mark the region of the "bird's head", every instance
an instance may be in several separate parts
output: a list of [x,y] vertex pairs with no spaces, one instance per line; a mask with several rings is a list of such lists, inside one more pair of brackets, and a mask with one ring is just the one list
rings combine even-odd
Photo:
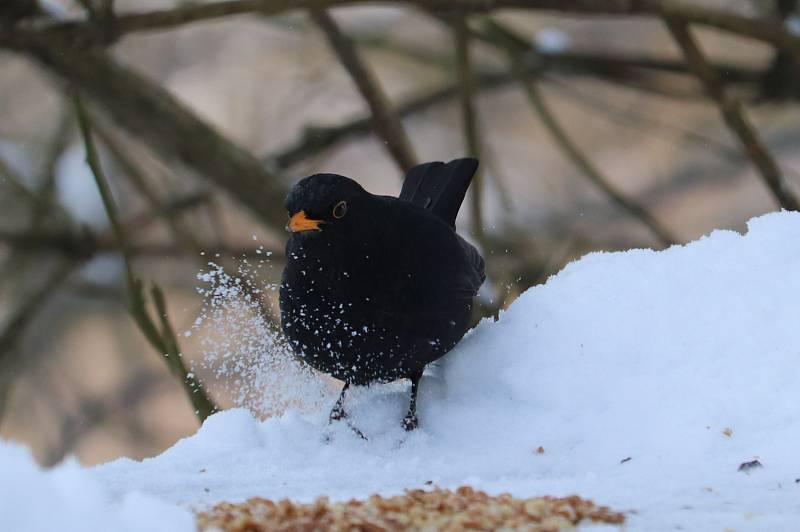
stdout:
[[312,175],[301,180],[291,189],[286,200],[286,207],[289,217],[287,225],[287,230],[293,233],[303,233],[310,234],[347,225],[353,214],[353,209],[357,207],[361,200],[369,195],[358,183],[351,179],[341,175],[324,173]]

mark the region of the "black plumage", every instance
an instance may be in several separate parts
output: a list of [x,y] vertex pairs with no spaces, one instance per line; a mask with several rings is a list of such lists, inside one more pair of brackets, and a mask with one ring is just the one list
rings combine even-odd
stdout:
[[295,353],[313,367],[346,382],[331,415],[332,420],[344,417],[343,403],[345,391],[351,384],[361,385],[407,378],[412,382],[411,404],[403,425],[409,430],[417,426],[416,403],[418,384],[426,365],[444,355],[462,338],[468,328],[474,297],[484,279],[484,262],[477,250],[454,232],[455,219],[478,163],[476,159],[458,159],[447,164],[433,161],[410,169],[398,198],[370,194],[352,179],[334,174],[316,174],[297,182],[285,201],[290,218],[287,228],[292,232],[286,247],[287,260],[280,289],[281,325]]

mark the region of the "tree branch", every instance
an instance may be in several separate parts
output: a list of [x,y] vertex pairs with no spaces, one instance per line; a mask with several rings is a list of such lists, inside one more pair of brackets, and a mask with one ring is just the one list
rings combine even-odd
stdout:
[[675,239],[657,220],[647,209],[615,187],[591,162],[571,139],[554,115],[549,109],[539,93],[536,83],[532,80],[524,67],[523,50],[529,49],[520,38],[503,26],[493,21],[487,21],[487,26],[490,32],[495,38],[495,42],[506,50],[510,62],[531,105],[537,113],[558,146],[572,163],[579,168],[583,176],[598,188],[615,204],[637,219],[649,229],[662,245],[669,246],[676,243]]
[[[637,72],[648,71],[682,74],[691,74],[685,63],[670,59],[642,56],[619,56],[589,52],[566,51],[558,52],[537,53],[535,60],[527,62],[528,73],[532,74],[548,71],[594,75],[612,82],[624,82],[632,77],[638,79]],[[334,126],[306,126],[299,139],[288,146],[264,157],[265,163],[284,169],[319,154],[341,142],[369,134],[372,130],[371,118],[367,117],[356,117]],[[415,96],[396,105],[395,114],[401,119],[427,111],[456,97],[462,92],[457,82]],[[720,62],[714,66],[720,75],[733,82],[757,84],[763,76],[763,71]],[[475,92],[496,89],[515,81],[515,77],[511,72],[476,71],[473,75]],[[444,66],[441,60],[431,58],[430,53],[425,59],[434,66]],[[419,55],[415,52],[406,53],[404,49],[391,47],[390,51],[396,51],[415,58]],[[359,41],[368,46],[382,46],[374,41]]]
[[[656,16],[677,16],[687,21],[770,43],[777,47],[800,55],[800,39],[774,20],[743,17],[726,11],[672,0],[399,0],[394,2],[442,13],[486,12],[499,9],[525,9],[579,15]],[[76,21],[53,23],[36,29],[13,29],[0,32],[0,46],[24,46],[32,40],[37,41],[43,35],[62,39],[68,43],[85,45],[102,44],[109,41],[109,33],[116,38],[135,32],[166,30],[190,23],[244,14],[276,15],[290,10],[309,9],[328,9],[341,6],[365,4],[374,4],[375,0],[227,0],[204,4],[192,4],[169,9],[119,15],[114,18],[111,27],[103,27],[91,21]]]
[[[173,234],[176,244],[189,249],[198,255],[201,250],[201,246],[194,234],[183,227],[180,222],[179,215],[184,209],[180,208],[173,208],[169,203],[162,200],[150,186],[145,176],[134,161],[125,151],[113,135],[104,128],[94,128],[105,145],[133,186],[147,202],[153,212],[163,217]],[[203,202],[209,199],[207,194],[202,193],[186,198]]]
[[41,40],[25,48],[24,52],[67,83],[74,84],[119,125],[168,162],[175,161],[203,176],[236,199],[274,230],[283,230],[286,218],[283,206],[286,188],[281,178],[267,171],[257,159],[219,133],[211,126],[199,118],[166,90],[135,72],[117,63],[101,50],[80,50],[56,41]]
[[685,20],[670,15],[664,19],[669,30],[682,50],[687,62],[703,84],[710,97],[715,101],[724,120],[732,132],[740,141],[744,150],[780,206],[787,210],[800,211],[800,203],[786,185],[779,167],[774,159],[760,139],[756,131],[745,116],[742,106],[739,100],[727,93],[713,68],[707,62],[698,44],[692,36]]
[[39,311],[54,294],[57,289],[83,261],[67,261],[60,263],[41,285],[37,290],[27,296],[8,320],[0,334],[0,419],[2,419],[10,386],[9,378],[11,371],[9,364],[10,353],[16,348],[18,343]]
[[311,17],[325,34],[331,47],[357,87],[370,109],[373,127],[376,133],[384,142],[385,147],[400,169],[403,174],[417,164],[411,143],[404,130],[402,124],[381,87],[376,77],[359,55],[351,39],[342,32],[333,18],[325,10],[311,10]]
[[152,321],[147,311],[142,282],[134,276],[131,264],[131,254],[125,233],[118,218],[116,205],[111,194],[109,186],[99,162],[98,156],[92,137],[88,116],[83,107],[79,95],[75,92],[74,99],[78,120],[86,151],[86,160],[94,177],[123,258],[129,295],[129,310],[135,321],[146,338],[159,353],[172,373],[179,378],[198,418],[201,422],[218,409],[208,396],[200,383],[192,373],[188,372],[181,359],[182,355],[176,338],[166,315],[166,307],[162,293],[159,288],[153,285],[152,293],[161,326],[160,330]]
[[[469,48],[470,42],[470,37],[465,16],[457,14],[452,21],[456,60],[457,82],[461,89],[460,94],[460,105],[465,144],[469,156],[480,158],[481,152],[481,144],[478,132],[477,114],[474,103],[475,95],[473,74]],[[476,240],[483,245],[485,244],[485,233],[483,225],[483,174],[480,167],[475,175],[471,184],[470,198],[472,219],[472,227]]]

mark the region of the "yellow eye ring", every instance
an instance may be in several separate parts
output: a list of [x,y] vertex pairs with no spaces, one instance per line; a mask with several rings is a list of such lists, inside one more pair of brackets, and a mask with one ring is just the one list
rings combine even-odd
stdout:
[[345,201],[341,201],[334,206],[332,213],[334,218],[339,219],[343,218],[347,212],[347,205]]

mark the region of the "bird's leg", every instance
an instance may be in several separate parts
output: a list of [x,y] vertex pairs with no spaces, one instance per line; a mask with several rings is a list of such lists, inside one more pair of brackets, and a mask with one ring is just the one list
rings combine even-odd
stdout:
[[403,420],[403,427],[408,431],[415,430],[418,426],[418,420],[416,412],[416,408],[417,396],[419,388],[419,383],[423,374],[424,368],[409,376],[411,383],[411,394],[409,408],[408,412]]
[[329,423],[340,420],[346,417],[347,415],[343,408],[343,404],[346,392],[349,387],[350,383],[346,381],[341,391],[340,395],[330,413],[329,418]]

